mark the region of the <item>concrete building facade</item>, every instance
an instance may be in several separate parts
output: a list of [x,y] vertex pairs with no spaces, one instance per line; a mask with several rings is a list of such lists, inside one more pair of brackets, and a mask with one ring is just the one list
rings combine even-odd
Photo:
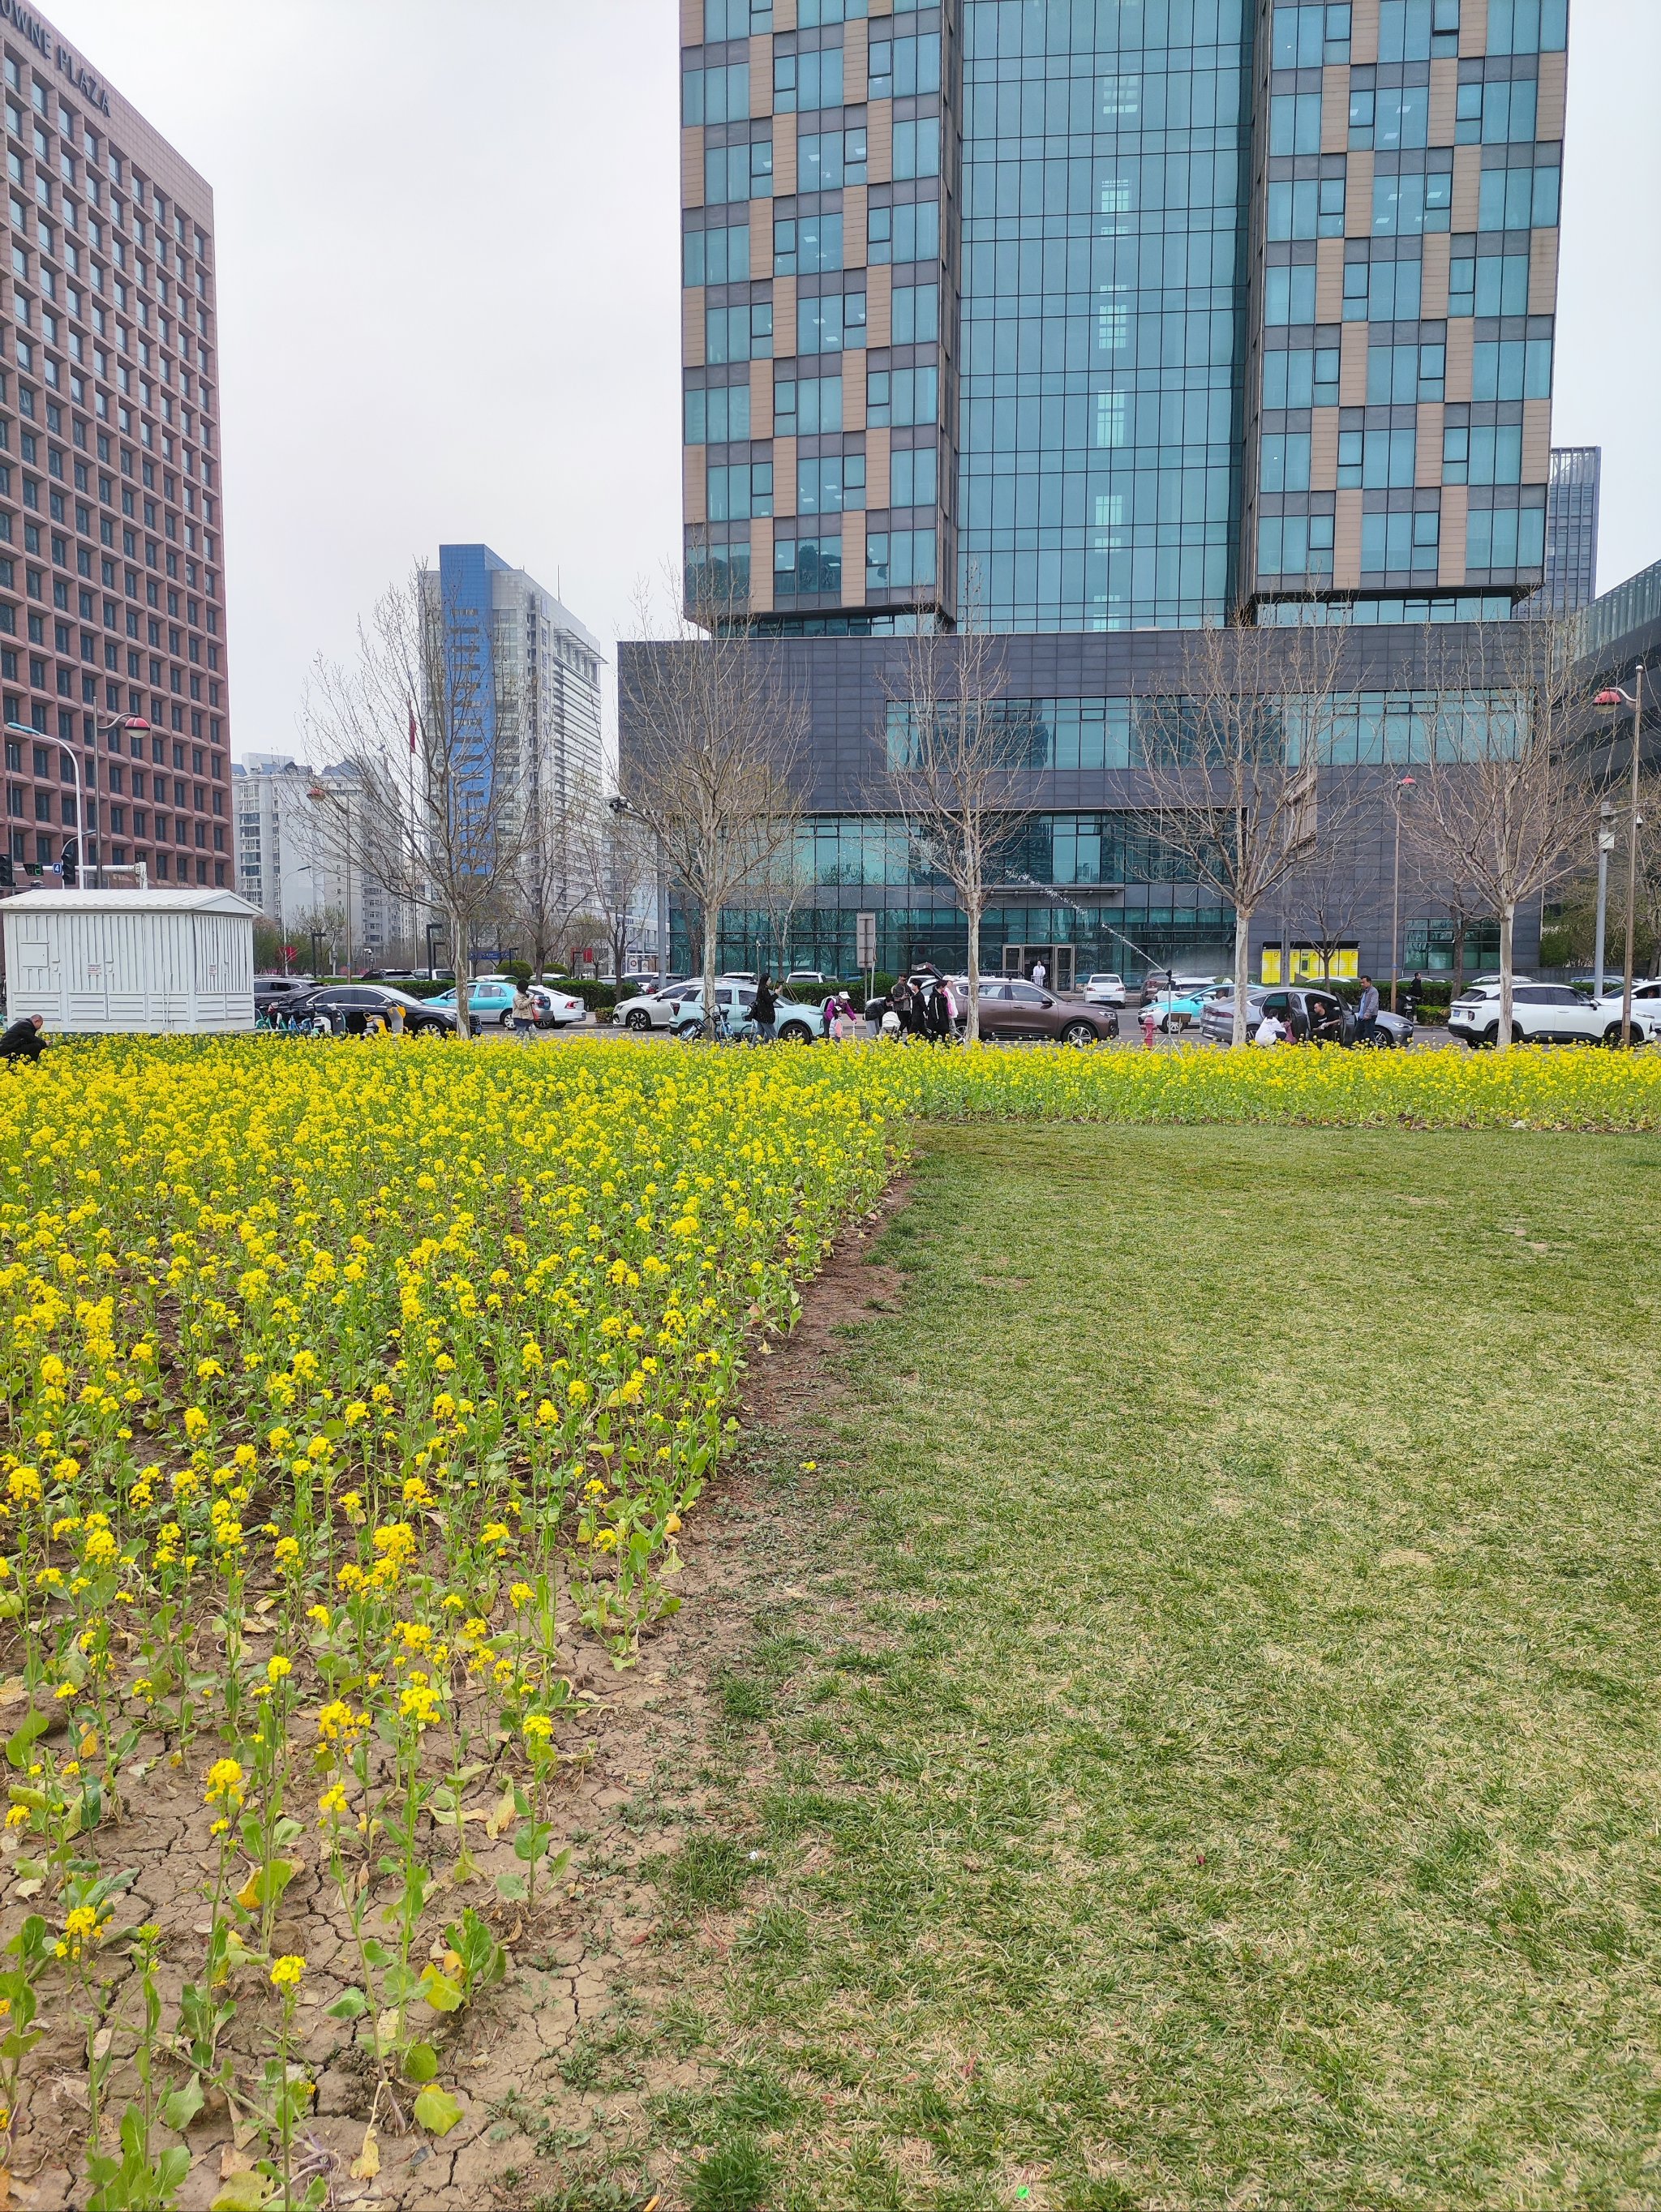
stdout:
[[315,927],[330,935],[333,956],[353,969],[384,967],[396,956],[409,957],[422,921],[359,868],[350,866],[340,840],[319,836],[320,803],[310,795],[321,785],[349,803],[362,792],[349,770],[337,766],[317,770],[287,756],[252,753],[234,764],[232,783],[235,823],[235,889],[294,944],[301,959],[310,958],[307,931]]
[[0,687],[5,719],[4,848],[20,880],[58,861],[76,826],[70,750],[81,760],[90,856],[116,868],[143,866],[150,883],[228,888],[234,883],[214,206],[211,187],[41,15],[20,7],[0,13],[9,253],[0,279]]

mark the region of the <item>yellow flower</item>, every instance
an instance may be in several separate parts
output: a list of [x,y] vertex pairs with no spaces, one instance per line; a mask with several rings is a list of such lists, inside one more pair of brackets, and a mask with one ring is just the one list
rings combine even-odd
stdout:
[[286,1996],[297,1990],[306,1969],[306,1960],[298,1954],[287,1954],[277,1959],[270,1968],[270,1978],[272,1984]]
[[204,1802],[210,1804],[222,1802],[233,1809],[241,1804],[244,1771],[235,1759],[226,1758],[215,1762],[209,1771],[204,1794]]
[[292,1662],[281,1654],[274,1656],[269,1660],[266,1671],[269,1681],[274,1686],[289,1678],[293,1673]]

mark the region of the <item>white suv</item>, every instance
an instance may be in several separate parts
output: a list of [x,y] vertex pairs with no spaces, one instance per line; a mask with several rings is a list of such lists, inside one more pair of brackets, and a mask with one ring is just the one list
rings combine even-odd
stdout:
[[[1620,999],[1595,1000],[1566,985],[1521,981],[1512,988],[1512,1031],[1514,1042],[1620,1045],[1621,1027]],[[1499,1036],[1500,986],[1486,982],[1465,992],[1451,1007],[1448,1024],[1451,1035],[1477,1047],[1495,1045]],[[1634,1002],[1632,1034],[1634,1043],[1650,1042],[1661,1027],[1661,1004],[1640,1006]]]

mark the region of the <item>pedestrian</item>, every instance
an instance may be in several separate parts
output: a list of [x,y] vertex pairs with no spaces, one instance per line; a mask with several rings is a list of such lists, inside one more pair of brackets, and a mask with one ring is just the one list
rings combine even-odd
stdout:
[[0,1036],[0,1058],[15,1060],[26,1058],[32,1061],[38,1060],[45,1048],[44,1041],[40,1034],[44,1025],[43,1017],[38,1013],[15,1021]]
[[1288,1000],[1287,1009],[1282,1018],[1287,1042],[1299,1043],[1307,1042],[1311,1030],[1307,1012],[1294,995]]
[[916,994],[907,978],[903,975],[897,978],[889,994],[889,1008],[897,1018],[897,1027],[902,1033],[909,1033],[912,1026],[912,1017]]
[[405,1010],[400,1001],[393,1000],[389,1010],[389,1024],[391,1033],[394,1037],[401,1037],[405,1032]]
[[1403,1009],[1409,1019],[1416,1020],[1419,1014],[1423,988],[1421,975],[1415,970],[1405,989],[1403,999]]
[[951,1000],[944,979],[934,983],[928,1001],[928,1029],[931,1040],[936,1042],[950,1042],[954,1035],[954,1024]]
[[1266,1048],[1275,1046],[1286,1037],[1287,1030],[1279,1018],[1272,1012],[1265,1012],[1256,1029],[1253,1041],[1255,1045]]
[[1042,991],[1045,988],[1047,979],[1047,965],[1041,957],[1035,962],[1032,968],[1031,979],[1036,988]]
[[776,1039],[777,1001],[770,980],[769,971],[764,969],[760,975],[751,1012],[760,1038],[768,1041]]
[[1363,975],[1360,979],[1362,988],[1357,1012],[1356,1041],[1359,1045],[1372,1045],[1376,1040],[1381,996],[1370,976]]
[[527,1046],[533,1041],[537,1005],[526,983],[517,982],[511,1006],[511,1018],[515,1033],[520,1042]]
[[857,1024],[850,997],[845,991],[840,994],[833,994],[827,1003],[828,1030],[833,1041],[840,1042],[852,1039],[857,1034]]

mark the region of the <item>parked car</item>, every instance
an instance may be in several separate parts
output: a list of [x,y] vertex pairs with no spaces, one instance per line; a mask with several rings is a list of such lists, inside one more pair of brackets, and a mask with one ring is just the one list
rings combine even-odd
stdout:
[[[1632,998],[1634,1017],[1641,1010],[1646,1015],[1661,1015],[1661,978],[1634,978]],[[1613,1007],[1615,1021],[1619,1020],[1623,994],[1622,984],[1618,981],[1613,986],[1606,975],[1604,994],[1600,1003]]]
[[[1567,985],[1519,981],[1512,991],[1512,1035],[1513,1042],[1620,1045],[1621,1034],[1621,996],[1593,1001]],[[1492,1047],[1498,1042],[1500,994],[1498,981],[1472,987],[1451,1004],[1449,1018],[1450,1034],[1475,1047]],[[1647,1001],[1642,1007],[1634,1004],[1633,1042],[1649,1043],[1661,1028],[1661,1006]]]
[[388,1019],[394,1005],[404,1008],[405,1034],[454,1036],[457,1028],[455,1013],[435,1001],[424,1001],[383,983],[356,982],[319,986],[272,1005],[271,1019],[307,1021],[323,1015],[332,1026],[350,1035],[364,1035],[374,1015]]
[[1189,1027],[1200,1022],[1204,1006],[1220,988],[1215,979],[1186,984],[1180,983],[1155,992],[1151,998],[1145,989],[1141,1001],[1144,1013],[1151,1004],[1154,1011],[1158,1029],[1167,1034]]
[[1062,998],[1020,978],[983,979],[979,990],[979,1025],[983,1037],[1044,1039],[1080,1048],[1118,1036],[1117,1012],[1110,1006],[1075,998]]
[[[1355,1016],[1337,994],[1315,984],[1283,987],[1248,986],[1247,1036],[1250,1040],[1266,1013],[1273,1013],[1284,1021],[1293,1006],[1301,1016],[1305,1034],[1317,1042],[1352,1046],[1359,1044]],[[1232,1042],[1234,997],[1232,988],[1213,994],[1205,1004],[1201,1022],[1202,1036],[1208,1041],[1226,1045]],[[1410,1018],[1381,1010],[1371,1042],[1375,1048],[1407,1048],[1415,1036],[1415,1025]]]
[[[513,1027],[513,1003],[518,987],[511,978],[480,976],[468,985],[469,1020],[478,1028],[495,1024],[506,1029]],[[574,1025],[586,1018],[587,1009],[583,1000],[545,984],[533,984],[527,987],[537,1009],[536,1027],[553,1029]],[[425,1003],[447,1010],[454,1017],[458,994],[453,987],[449,991]]]
[[638,996],[653,995],[684,978],[661,975],[654,971],[629,972],[618,979],[616,998],[618,1004]]
[[[510,1024],[512,1002],[516,987],[511,982],[479,978],[470,981],[468,987],[468,1008],[470,1022],[476,1027],[495,1024],[506,1028]],[[426,1003],[456,1015],[458,1002],[458,988],[453,986],[447,992]]]
[[1122,1009],[1127,1003],[1128,994],[1123,977],[1112,972],[1098,972],[1088,976],[1084,982],[1083,995],[1087,1003],[1105,1005]]
[[[715,1005],[718,1015],[728,1026],[750,1018],[756,994],[755,982],[723,979],[716,981]],[[697,1037],[703,1032],[705,1015],[702,986],[692,986],[678,998],[672,1018],[673,1034],[683,1038]]]
[[795,985],[824,985],[834,982],[837,979],[820,971],[803,969],[792,969],[784,978],[786,988]]
[[[822,1040],[825,1035],[825,1017],[822,1007],[777,994],[775,1035],[781,1042],[807,1043]],[[730,1026],[750,1020],[756,994],[754,987],[747,984],[721,982],[716,988],[716,1004],[724,1023]],[[679,1004],[674,1025],[675,1034],[684,1038],[702,1035],[703,1028],[703,991],[695,986]]]
[[577,1025],[587,1018],[587,1003],[580,997],[545,983],[533,983],[527,988],[538,1010],[537,1026],[556,1029]]
[[314,979],[303,976],[286,975],[266,975],[253,978],[253,996],[256,1016],[277,1005],[295,1000],[318,988]]
[[673,1027],[681,1002],[687,997],[699,995],[699,986],[691,982],[680,982],[618,1001],[614,1012],[615,1022],[637,1033],[659,1029],[668,1030]]

